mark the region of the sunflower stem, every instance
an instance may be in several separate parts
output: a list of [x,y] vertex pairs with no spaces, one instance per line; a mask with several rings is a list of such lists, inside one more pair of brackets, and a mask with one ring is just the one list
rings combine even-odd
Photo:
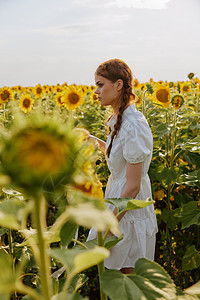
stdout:
[[[101,262],[98,265],[99,282],[100,288],[100,300],[107,300],[107,297],[103,291],[101,285],[100,278],[104,271],[105,271],[104,262],[105,261]],[[102,232],[98,232],[98,246],[103,247],[104,247],[104,243],[103,234]]]
[[29,296],[34,300],[41,300],[41,295],[39,294],[33,289],[27,286],[20,282],[18,284],[17,282],[16,291],[22,294],[28,295]]
[[70,284],[74,276],[72,273],[68,275],[67,276],[67,277],[64,285],[62,290],[62,294],[60,298],[61,300],[65,300],[66,298],[66,296],[68,292],[68,290],[70,286]]
[[142,107],[142,112],[145,117],[146,117],[146,100],[145,95],[146,97],[147,88],[144,92],[143,96]]
[[[166,140],[165,149],[166,161],[168,162],[169,147],[169,134],[168,132]],[[168,112],[166,109],[166,123],[168,126]]]
[[4,127],[6,127],[6,104],[3,104],[3,117],[4,123]]
[[40,278],[41,282],[43,297],[43,299],[48,300],[50,300],[52,294],[52,290],[50,272],[50,263],[49,258],[46,252],[47,248],[47,243],[45,239],[44,234],[46,226],[46,219],[45,198],[41,195],[37,195],[34,200],[34,219],[38,237],[38,245],[39,251],[37,260],[39,263]]
[[170,166],[173,167],[174,163],[174,152],[176,151],[174,151],[176,140],[176,111],[174,108],[173,123],[173,129],[171,137],[171,151]]

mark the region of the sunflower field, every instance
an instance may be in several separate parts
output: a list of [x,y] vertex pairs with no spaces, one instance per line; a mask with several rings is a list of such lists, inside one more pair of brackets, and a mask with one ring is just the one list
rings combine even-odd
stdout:
[[[121,239],[117,222],[105,206],[104,193],[109,174],[104,154],[88,139],[89,133],[105,141],[109,131],[106,121],[113,111],[108,107],[102,107],[95,92],[96,86],[59,84],[51,86],[38,84],[34,87],[13,86],[0,88],[0,265],[0,300],[16,299],[57,300],[102,299],[117,299],[117,287],[112,279],[118,279],[117,284],[121,291],[121,299],[200,299],[200,135],[200,80],[191,72],[185,82],[156,82],[151,79],[144,84],[134,79],[133,90],[136,95],[136,107],[144,114],[150,125],[154,139],[153,155],[149,173],[152,185],[152,196],[155,206],[159,230],[157,237],[155,263],[141,258],[136,264],[134,274],[128,277],[116,271],[104,270],[103,261],[109,254],[108,250]],[[98,230],[98,240],[96,244],[86,241],[88,230],[95,225]],[[149,205],[153,201],[145,201],[141,204],[127,198],[130,207]],[[127,291],[122,289],[123,284],[129,285],[134,293],[131,298]],[[101,233],[110,230],[116,235],[111,238]],[[145,288],[143,280],[151,280],[151,287]],[[113,289],[106,283],[113,281]],[[161,279],[154,279],[159,272]]]

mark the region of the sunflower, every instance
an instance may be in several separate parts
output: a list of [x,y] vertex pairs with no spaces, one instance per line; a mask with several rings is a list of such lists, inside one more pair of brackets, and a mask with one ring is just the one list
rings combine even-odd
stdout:
[[146,85],[147,84],[143,83],[141,85],[140,83],[140,88],[142,91],[146,89]]
[[155,89],[153,95],[153,99],[155,103],[159,103],[161,105],[166,108],[169,107],[170,101],[170,90],[167,86],[158,84],[159,85],[155,85]]
[[[85,173],[82,171],[84,164],[94,158],[89,156],[91,151],[87,152],[85,148],[88,148],[88,143],[82,141],[79,133],[73,132],[72,123],[58,124],[57,120],[49,116],[45,116],[39,112],[33,112],[28,118],[24,115],[15,118],[10,130],[10,134],[2,137],[0,153],[1,169],[1,173],[9,176],[12,183],[16,186],[23,188],[26,192],[34,195],[38,192],[45,191],[63,190],[65,185],[77,183],[76,177],[86,177],[90,179],[92,177],[83,174]],[[82,184],[86,180],[78,180]],[[20,126],[15,126],[20,123]]]
[[92,91],[96,90],[96,86],[92,85],[90,87],[91,92]]
[[57,85],[58,86],[54,87],[54,91],[57,93],[60,93],[62,90],[61,86],[57,84]]
[[78,184],[74,185],[74,188],[80,190],[84,193],[89,194],[91,196],[92,196],[103,199],[104,197],[103,191],[102,189],[102,185],[100,181],[99,181],[95,175],[94,180],[87,180],[83,183],[82,184]]
[[134,79],[133,82],[133,89],[139,89],[140,88],[140,84],[138,80],[136,79]]
[[196,84],[200,84],[200,79],[197,77],[194,78],[194,83]]
[[52,86],[47,86],[46,89],[47,94],[48,93],[52,93],[53,91],[53,90]]
[[1,105],[11,100],[12,96],[12,92],[10,88],[4,87],[5,88],[0,88],[0,105]]
[[140,106],[138,105],[142,104],[143,98],[142,100],[142,95],[137,95],[134,102],[136,105],[136,106]]
[[180,83],[180,92],[185,93],[187,93],[191,91],[191,83],[185,82],[184,83]]
[[57,93],[55,96],[55,100],[58,106],[62,107],[63,106],[62,97],[62,93]]
[[163,85],[164,84],[163,80],[159,80],[158,83],[158,84]]
[[87,87],[82,85],[79,86],[82,91],[83,94],[86,94],[87,92]]
[[42,174],[50,172],[51,173],[56,172],[61,169],[63,164],[65,160],[65,153],[68,153],[69,149],[67,152],[64,152],[63,147],[66,147],[63,142],[56,137],[51,134],[43,132],[37,129],[30,129],[18,138],[18,143],[19,151],[17,154],[18,162],[22,165],[32,170]]
[[22,92],[23,90],[22,86],[20,85],[17,86],[17,91]]
[[75,86],[71,86],[67,88],[63,94],[62,98],[63,104],[66,108],[70,110],[74,110],[80,106],[83,102],[83,94],[81,90],[74,87]]
[[92,103],[97,104],[101,103],[100,102],[98,99],[98,98],[97,94],[93,91],[90,95],[90,100],[91,98]]
[[158,189],[160,190],[156,190],[154,193],[154,200],[160,201],[163,200],[164,196],[165,198],[165,194],[163,190],[164,189]]
[[171,101],[172,105],[175,109],[176,110],[181,107],[184,102],[184,100],[183,96],[182,96],[179,94],[173,96]]
[[141,90],[137,90],[133,93],[135,94],[135,98],[133,103],[137,104],[135,105],[140,105],[142,103],[143,97],[143,92]]
[[150,78],[149,80],[150,84],[153,84],[154,82],[153,78]]
[[34,93],[35,91],[35,96],[38,98],[40,98],[43,94],[44,91],[42,86],[39,84],[35,87]]
[[192,79],[193,78],[195,74],[192,72],[191,71],[188,75],[188,77],[191,81]]
[[34,100],[33,102],[33,100],[31,96],[29,95],[31,94],[26,94],[22,96],[20,101],[20,105],[21,109],[24,113],[29,113],[32,109]]

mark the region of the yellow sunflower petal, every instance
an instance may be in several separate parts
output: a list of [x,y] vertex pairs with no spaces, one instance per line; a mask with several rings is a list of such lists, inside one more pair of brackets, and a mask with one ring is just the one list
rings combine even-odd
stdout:
[[178,94],[179,95],[176,95],[172,97],[172,102],[171,100],[172,105],[175,109],[176,110],[181,107],[184,101],[184,100],[183,96],[182,96]]
[[76,88],[75,86],[69,86],[71,87],[67,88],[63,94],[62,98],[63,104],[66,108],[70,110],[74,110],[80,106],[83,102],[83,94],[81,90]]
[[160,84],[156,85],[155,86],[155,87],[153,95],[153,100],[155,103],[159,103],[161,105],[166,108],[169,107],[170,101],[170,90],[168,86]]
[[20,106],[21,110],[25,113],[29,113],[32,109],[33,105],[33,101],[34,102],[31,96],[29,95],[31,94],[26,94],[22,96],[20,102]]
[[4,88],[0,88],[0,103],[1,105],[11,100],[12,98],[12,91],[11,89],[7,87],[2,87]]

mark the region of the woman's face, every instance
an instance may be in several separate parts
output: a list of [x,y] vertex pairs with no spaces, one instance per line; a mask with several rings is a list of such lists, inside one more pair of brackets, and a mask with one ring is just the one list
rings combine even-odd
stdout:
[[95,91],[95,92],[98,96],[98,98],[102,106],[112,105],[113,107],[113,108],[117,106],[120,97],[120,93],[118,81],[114,82],[114,83],[112,82],[108,79],[102,76],[98,75],[95,74],[95,81],[97,88]]

